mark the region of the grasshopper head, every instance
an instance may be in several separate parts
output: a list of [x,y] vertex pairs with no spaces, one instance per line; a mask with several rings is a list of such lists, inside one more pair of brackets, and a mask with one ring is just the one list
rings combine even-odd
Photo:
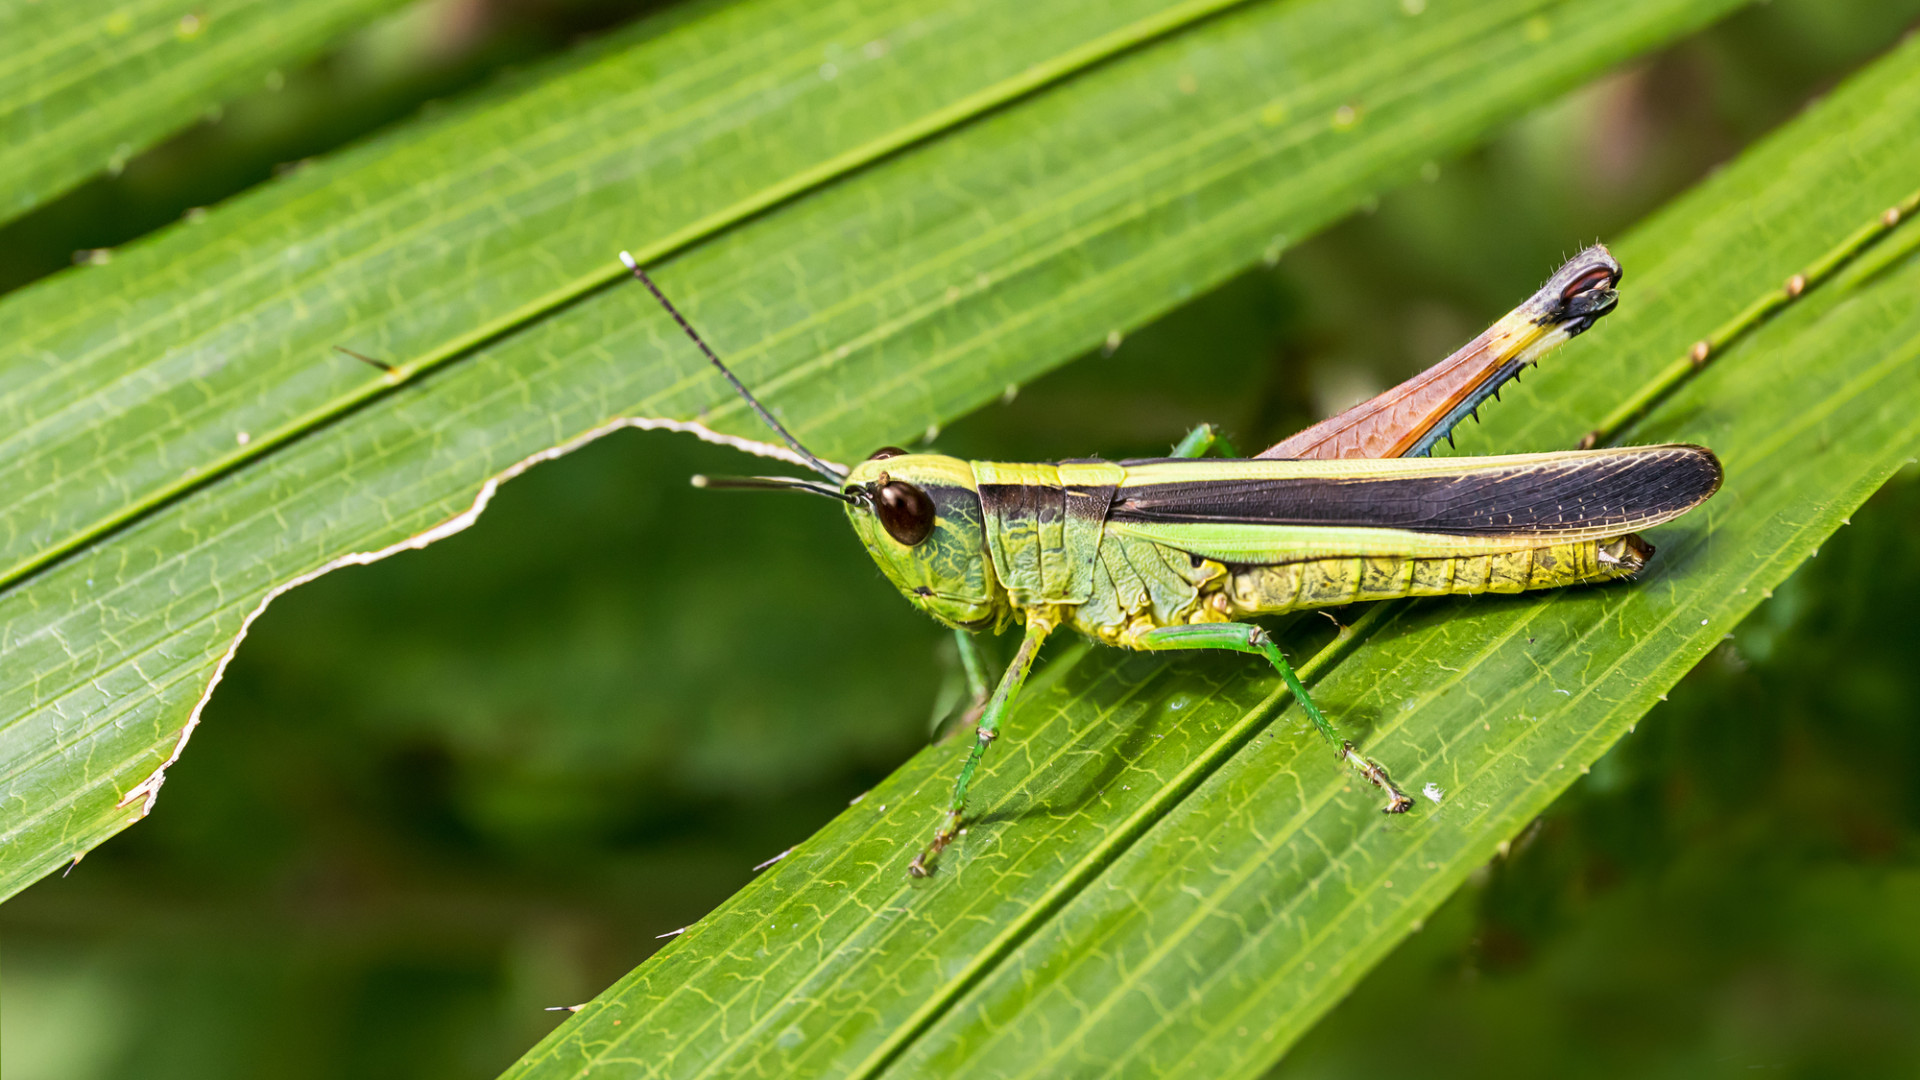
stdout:
[[987,554],[982,511],[971,468],[957,458],[885,448],[853,468],[842,484],[853,529],[884,574],[912,603],[947,625],[970,629],[992,628],[1008,613],[1004,594],[996,585]]

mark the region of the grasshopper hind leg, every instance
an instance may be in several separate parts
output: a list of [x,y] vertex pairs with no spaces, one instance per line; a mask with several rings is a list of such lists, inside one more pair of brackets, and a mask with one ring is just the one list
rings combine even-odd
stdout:
[[1335,748],[1339,757],[1389,796],[1382,812],[1403,814],[1413,806],[1413,800],[1397,787],[1382,764],[1360,753],[1352,742],[1341,737],[1318,707],[1298,677],[1265,630],[1256,625],[1244,623],[1211,623],[1156,628],[1141,635],[1132,643],[1138,649],[1154,651],[1201,649],[1219,649],[1260,655],[1266,658],[1279,674],[1321,735]]

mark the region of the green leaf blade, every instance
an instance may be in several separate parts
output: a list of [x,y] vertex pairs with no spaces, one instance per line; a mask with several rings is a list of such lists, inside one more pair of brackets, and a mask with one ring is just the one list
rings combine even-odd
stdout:
[[[1418,70],[1375,56],[1360,68],[1376,96],[1370,123],[1343,130],[1330,121],[1352,94],[1359,27],[1404,14],[1324,2],[1249,8],[1154,45],[694,247],[662,268],[663,281],[755,387],[823,453],[851,453],[916,434],[1144,320],[1261,256],[1276,234],[1305,235],[1395,178],[1576,77],[1568,51],[1590,69],[1648,41],[1690,30],[1725,6],[1555,4],[1582,36],[1535,42],[1525,31],[1531,4],[1479,5],[1406,33],[1403,56],[1499,55],[1511,62],[1478,68],[1457,61]],[[0,834],[9,894],[139,818],[246,626],[278,591],[318,573],[423,544],[469,522],[500,479],[625,422],[763,436],[639,289],[600,292],[173,500],[0,594],[0,626],[11,660],[35,678],[0,686],[0,800],[11,808]],[[376,355],[402,315],[430,331],[519,300],[448,241],[444,252],[381,250],[338,280],[321,272],[348,231],[370,245],[440,194],[413,201],[408,155],[381,143],[314,167],[265,192],[95,270],[7,299],[0,316],[38,329],[38,311],[133,311],[161,328],[130,335],[117,319],[68,317],[81,362],[42,341],[17,347],[0,378],[42,381],[4,403],[64,438],[74,469],[39,468],[87,497],[117,498],[305,404],[361,365],[322,353],[336,340]],[[542,118],[582,88],[568,76],[512,99],[484,122],[546,132]],[[123,447],[108,439],[91,395],[115,395],[113,409],[170,419]],[[545,239],[517,232],[487,262],[547,265]],[[439,148],[467,121],[456,115],[415,134]],[[1199,59],[1219,61],[1220,78],[1185,89]],[[120,454],[98,483],[84,448]],[[1435,80],[1454,80],[1446,109],[1425,104]],[[431,289],[411,277],[415,260],[448,278]],[[192,393],[209,406],[174,427]],[[615,234],[568,237],[584,253]],[[387,187],[405,190],[392,205],[368,200]],[[212,268],[240,276],[220,292]],[[233,381],[209,394],[208,372]],[[16,539],[39,522],[17,519]]]
[[[1386,822],[1330,761],[1295,709],[1268,724],[1271,684],[1238,662],[1181,661],[1181,678],[1158,684],[1151,662],[1096,652],[1018,709],[982,778],[974,825],[929,884],[891,878],[934,822],[953,752],[924,753],[866,799],[916,799],[923,821],[896,834],[891,868],[858,806],[552,1036],[511,1075],[541,1076],[597,1065],[628,1075],[1052,1075],[1114,1071],[1256,1075],[1455,887],[1592,762],[1920,444],[1919,266],[1890,239],[1886,268],[1869,275],[1873,258],[1763,326],[1663,405],[1634,434],[1702,441],[1723,453],[1730,484],[1698,513],[1653,535],[1662,549],[1647,579],[1631,586],[1405,606],[1316,686],[1322,701],[1408,779],[1445,788],[1439,807]],[[1858,224],[1811,215],[1756,234],[1751,209],[1831,198],[1844,207],[1887,207],[1910,193],[1915,153],[1896,137],[1911,114],[1898,106],[1920,75],[1911,44],[1835,95],[1830,111],[1804,118],[1621,250],[1687,251],[1689,257],[1633,277],[1652,295],[1713,298],[1699,310],[1623,304],[1621,335],[1648,345],[1610,353],[1604,332],[1554,364],[1528,392],[1558,403],[1569,443],[1600,386],[1665,362],[1698,335],[1697,316],[1746,306],[1720,275],[1741,257],[1740,282],[1773,286]],[[1100,687],[1102,669],[1153,684],[1134,713],[1114,713]],[[1191,728],[1158,722],[1191,685],[1209,717]],[[1886,148],[1864,160],[1830,153],[1833,117],[1847,117],[1846,144]],[[917,983],[909,1004],[878,1012],[873,988]],[[1222,752],[1230,761],[1186,794],[1194,763]],[[847,929],[840,913],[856,889],[870,920]],[[1025,896],[1023,935],[995,890]],[[1105,775],[1063,768],[1089,755],[1107,762]],[[1168,809],[1138,789],[1148,780],[1172,795]],[[1057,857],[1058,878],[1035,880],[1046,854]]]
[[129,158],[281,68],[310,58],[346,31],[400,7],[402,0],[302,0],[272,4],[261,0],[210,0],[187,10],[179,5],[108,0],[66,0],[56,3],[19,3],[0,10],[0,138],[8,151],[0,160],[0,222],[19,215],[100,171],[118,169]]
[[[1294,776],[1297,748],[1259,742],[1241,753],[1012,956],[899,1063],[900,1075],[1047,1076],[1085,1060],[1174,1074],[1257,1075],[1503,842],[1556,797],[1920,446],[1920,266],[1909,257],[1872,283],[1845,280],[1767,325],[1668,402],[1642,428],[1715,447],[1728,469],[1729,487],[1693,517],[1653,534],[1661,549],[1648,579],[1631,588],[1407,606],[1315,690],[1334,714],[1373,728],[1369,748],[1412,778],[1444,787],[1443,802],[1414,821],[1367,821],[1329,768],[1304,813]],[[1747,216],[1757,195],[1798,205],[1817,191],[1848,205],[1886,206],[1904,197],[1914,175],[1911,147],[1883,155],[1840,193],[1821,169],[1775,169],[1783,155],[1852,172],[1854,159],[1827,156],[1821,134],[1830,117],[1814,116],[1740,166],[1737,179],[1687,204],[1744,241],[1696,253],[1691,274],[1651,272],[1649,287],[1675,295],[1714,290],[1731,253],[1761,257],[1760,273],[1791,269],[1827,223],[1780,230],[1776,248],[1729,224]],[[1848,107],[1877,99],[1879,108],[1856,112],[1848,143],[1892,147],[1908,113],[1897,103],[1920,84],[1913,47],[1848,89]],[[1595,372],[1555,365],[1532,393],[1567,403]],[[1690,323],[1623,305],[1622,322],[1648,337],[1683,335]],[[1660,231],[1693,218],[1667,217],[1622,249],[1673,241]],[[1595,361],[1603,369],[1633,362],[1624,354]]]

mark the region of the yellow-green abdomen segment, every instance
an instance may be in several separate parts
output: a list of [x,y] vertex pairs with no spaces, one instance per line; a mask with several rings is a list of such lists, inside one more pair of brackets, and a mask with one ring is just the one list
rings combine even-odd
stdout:
[[1511,593],[1609,581],[1635,573],[1652,549],[1632,534],[1612,539],[1549,544],[1503,552],[1442,557],[1378,556],[1310,559],[1279,564],[1229,567],[1217,589],[1191,621],[1280,613],[1385,599],[1485,593]]

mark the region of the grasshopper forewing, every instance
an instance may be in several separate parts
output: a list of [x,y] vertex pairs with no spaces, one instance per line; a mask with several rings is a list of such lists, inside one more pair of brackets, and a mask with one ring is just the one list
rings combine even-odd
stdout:
[[910,602],[961,634],[1020,626],[1024,636],[1012,662],[980,708],[975,735],[936,833],[907,869],[921,877],[958,834],[973,777],[1047,635],[1064,626],[1106,644],[1138,650],[1224,649],[1266,658],[1341,759],[1387,794],[1386,812],[1403,813],[1413,805],[1382,766],[1338,734],[1255,617],[1399,597],[1515,592],[1612,581],[1639,573],[1654,550],[1635,532],[1672,520],[1712,496],[1722,479],[1718,459],[1701,446],[1669,445],[1473,458],[1427,459],[1431,448],[1523,368],[1612,310],[1621,269],[1604,247],[1594,246],[1567,263],[1532,297],[1446,360],[1411,380],[1248,459],[1200,458],[1215,438],[1200,428],[1169,459],[998,464],[886,447],[845,472],[813,456],[746,391],[627,254],[621,257],[764,421],[822,477],[695,478],[703,485],[805,490],[840,500],[862,545]]

